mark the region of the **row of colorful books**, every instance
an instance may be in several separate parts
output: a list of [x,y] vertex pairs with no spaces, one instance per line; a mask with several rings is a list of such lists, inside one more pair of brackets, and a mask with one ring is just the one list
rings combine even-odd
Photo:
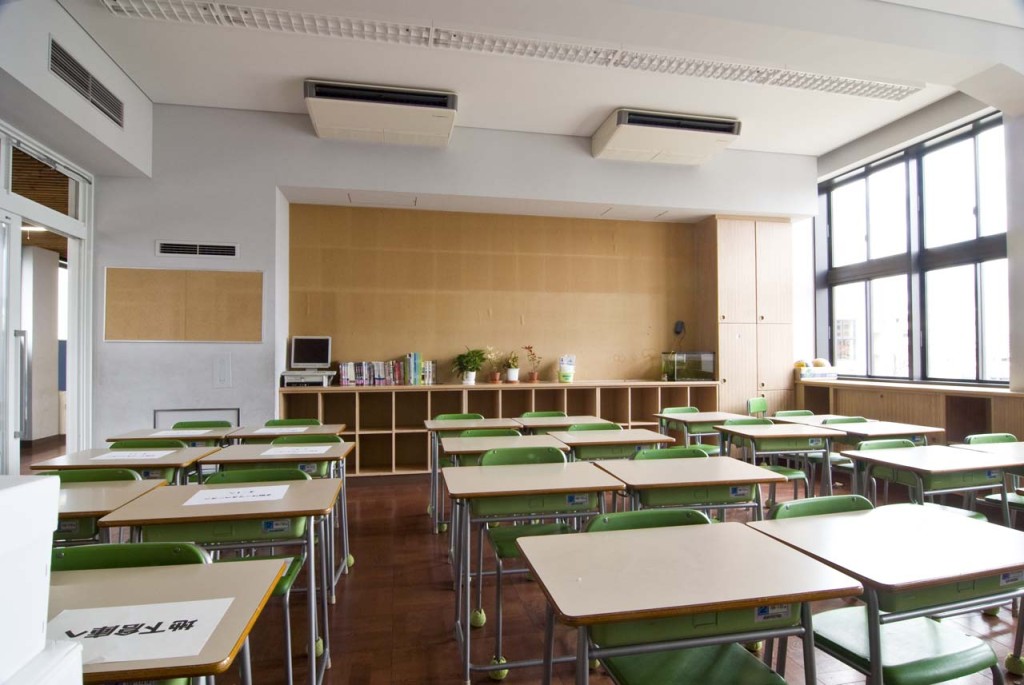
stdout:
[[411,353],[402,358],[384,361],[369,361],[339,362],[338,381],[341,386],[382,386],[405,385],[433,385],[436,381],[436,361],[421,359],[419,353]]

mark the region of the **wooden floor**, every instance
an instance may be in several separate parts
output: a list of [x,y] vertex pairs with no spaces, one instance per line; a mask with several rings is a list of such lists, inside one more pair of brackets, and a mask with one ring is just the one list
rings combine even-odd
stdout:
[[[453,632],[453,591],[447,555],[448,535],[432,535],[426,511],[428,485],[427,476],[403,476],[384,478],[350,478],[349,512],[352,550],[357,560],[349,575],[339,580],[337,601],[330,610],[332,668],[328,670],[325,682],[336,685],[415,685],[460,683],[460,672]],[[520,575],[505,583],[505,655],[511,659],[541,655],[545,601],[535,583]],[[283,681],[281,608],[273,598],[252,632],[254,682],[258,685],[277,685]],[[945,620],[989,641],[1001,661],[1012,647],[1014,622],[1007,605],[994,618],[977,613]],[[820,652],[816,660],[819,685],[841,685],[866,682],[864,677]],[[301,594],[291,600],[296,683],[303,683],[306,672],[302,644],[305,636],[304,599]],[[484,603],[490,620],[484,628],[473,631],[474,661],[487,662],[493,653],[493,582],[487,580]],[[800,645],[791,641],[786,671],[787,683],[804,683]],[[512,670],[505,682],[515,685],[540,683],[539,669]],[[569,655],[574,649],[574,633],[560,629],[556,651]],[[573,665],[556,666],[556,684],[573,683]],[[970,685],[992,682],[987,673],[953,682]],[[612,681],[598,670],[592,673],[591,683],[607,685]],[[217,678],[218,685],[239,682],[233,671]],[[473,675],[472,683],[493,683],[483,671]],[[30,460],[41,460],[53,454],[24,456],[24,473]]]

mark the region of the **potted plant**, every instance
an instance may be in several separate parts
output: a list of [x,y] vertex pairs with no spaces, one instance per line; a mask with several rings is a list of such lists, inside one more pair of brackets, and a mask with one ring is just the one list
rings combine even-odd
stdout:
[[539,377],[539,370],[542,360],[542,359],[534,350],[533,345],[522,346],[526,353],[527,360],[529,364],[530,368],[527,379],[528,382],[537,382]]
[[517,352],[514,350],[505,355],[502,365],[505,371],[507,383],[517,383],[519,379],[519,357]]
[[452,367],[452,372],[463,379],[463,384],[475,384],[476,379],[476,375],[488,360],[487,353],[484,349],[475,348],[470,350],[467,346],[466,352],[460,354],[455,357]]
[[503,368],[503,358],[492,346],[487,346],[484,351],[485,353],[485,364],[487,368],[488,381],[492,383],[501,383],[501,372]]

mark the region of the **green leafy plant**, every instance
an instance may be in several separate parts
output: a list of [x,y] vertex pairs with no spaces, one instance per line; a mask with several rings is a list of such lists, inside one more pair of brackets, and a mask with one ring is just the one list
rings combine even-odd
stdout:
[[452,372],[458,376],[463,377],[470,372],[479,372],[484,365],[488,360],[487,351],[483,349],[477,348],[471,349],[467,347],[465,352],[458,355],[454,358],[452,366]]
[[502,370],[513,369],[519,369],[519,357],[517,352],[514,350],[505,355],[502,361]]
[[539,372],[540,366],[543,358],[536,353],[532,345],[527,345],[522,347],[526,353],[527,360],[530,366],[530,371],[535,372]]

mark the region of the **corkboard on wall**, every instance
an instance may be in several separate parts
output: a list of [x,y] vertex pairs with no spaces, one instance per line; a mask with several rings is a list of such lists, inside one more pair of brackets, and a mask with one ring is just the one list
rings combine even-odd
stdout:
[[262,272],[250,272],[122,268],[107,268],[106,273],[105,323],[105,341],[261,342],[262,338]]
[[[674,321],[695,321],[699,292],[693,227],[685,224],[302,205],[290,209],[290,335],[331,335],[336,361],[390,360],[414,351],[438,361],[441,380],[448,380],[451,359],[466,348],[492,346],[503,353],[517,349],[525,366],[522,345],[532,345],[543,358],[542,378],[553,379],[559,354],[577,354],[577,380],[656,379],[660,373],[660,352],[675,349]],[[681,350],[693,350],[684,339]]]

